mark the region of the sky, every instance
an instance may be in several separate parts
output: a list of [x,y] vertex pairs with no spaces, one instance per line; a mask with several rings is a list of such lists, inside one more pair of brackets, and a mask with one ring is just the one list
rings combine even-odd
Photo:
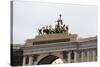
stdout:
[[26,40],[29,39],[35,38],[36,35],[38,35],[38,28],[40,28],[44,26],[50,25],[54,26],[57,22],[56,22],[59,17],[59,14],[62,14],[63,23],[67,25],[68,25],[69,29],[69,32],[73,34],[78,34],[79,37],[92,37],[97,35],[97,30],[98,22],[97,24],[98,17],[97,10],[97,6],[93,5],[85,5],[67,4],[51,3],[36,2],[26,1],[14,1],[13,6],[13,43],[16,44],[25,43]]

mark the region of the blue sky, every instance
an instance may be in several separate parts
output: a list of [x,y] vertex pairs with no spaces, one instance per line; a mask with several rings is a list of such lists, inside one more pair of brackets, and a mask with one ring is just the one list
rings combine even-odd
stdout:
[[13,42],[16,43],[24,43],[26,39],[34,38],[38,33],[38,28],[40,28],[44,26],[50,25],[54,26],[55,25],[60,13],[62,14],[63,23],[64,23],[69,26],[69,32],[73,34],[78,34],[80,38],[81,37],[89,37],[96,36],[97,34],[97,14],[98,16],[97,11],[97,6],[89,5],[78,5],[68,4],[64,4],[48,3],[35,2],[21,1],[16,1],[12,4],[14,4],[13,17]]

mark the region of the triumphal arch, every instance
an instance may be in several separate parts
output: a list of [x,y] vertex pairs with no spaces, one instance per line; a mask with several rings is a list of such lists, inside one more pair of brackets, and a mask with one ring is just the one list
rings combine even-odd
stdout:
[[[38,28],[39,35],[38,35],[33,39],[27,39],[25,44],[23,48],[23,65],[33,65],[48,64],[52,64],[69,63],[86,62],[93,61],[97,61],[97,36],[93,37],[86,38],[82,39],[79,39],[77,34],[72,34],[68,32],[69,28],[68,29],[68,25],[63,24],[63,21],[61,17],[61,13],[58,18],[57,23],[54,28],[50,25],[50,26],[43,27],[39,29]],[[58,62],[57,60],[58,58]]]

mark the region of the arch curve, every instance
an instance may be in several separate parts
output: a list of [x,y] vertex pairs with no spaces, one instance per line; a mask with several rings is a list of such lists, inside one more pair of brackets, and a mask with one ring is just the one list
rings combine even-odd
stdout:
[[50,64],[55,60],[59,58],[60,57],[58,57],[54,55],[49,55],[43,58],[39,61],[38,65],[45,64]]

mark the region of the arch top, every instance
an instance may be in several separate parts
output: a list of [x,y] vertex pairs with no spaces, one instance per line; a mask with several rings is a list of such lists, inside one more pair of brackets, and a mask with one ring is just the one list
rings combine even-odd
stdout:
[[39,61],[38,65],[47,64],[51,64],[56,60],[60,58],[54,55],[49,55],[47,56],[46,56]]

